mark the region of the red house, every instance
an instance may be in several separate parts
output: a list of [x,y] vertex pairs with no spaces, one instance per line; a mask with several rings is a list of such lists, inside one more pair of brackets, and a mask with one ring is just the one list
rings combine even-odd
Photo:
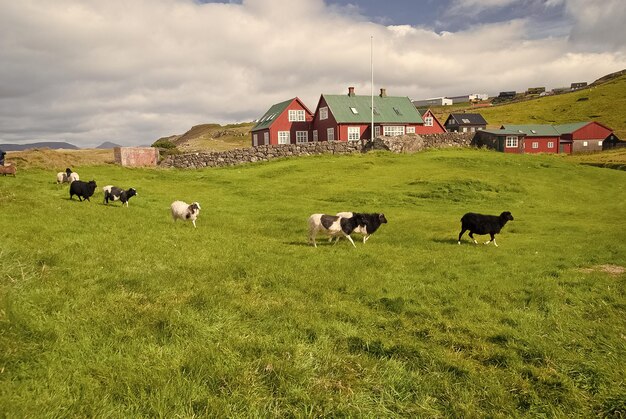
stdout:
[[252,146],[267,145],[305,143],[309,141],[310,127],[313,116],[311,112],[297,96],[295,98],[273,105],[258,121],[256,125],[252,128]]
[[443,133],[447,131],[444,127],[435,116],[430,109],[418,109],[418,110],[424,122],[423,126],[416,127],[415,134],[430,134]]
[[477,132],[475,139],[476,144],[480,146],[484,145],[506,153],[560,153],[569,154],[588,151],[602,151],[604,141],[613,141],[616,137],[611,129],[599,123],[595,122],[584,122],[556,125],[503,125],[500,130],[485,130]]
[[526,135],[519,150],[520,153],[559,153],[559,145],[561,134],[551,125],[504,125],[500,128],[508,131],[521,133]]
[[415,133],[419,127],[423,126],[424,121],[408,97],[399,97],[387,96],[385,89],[380,89],[380,94],[372,98],[370,95],[362,96],[357,96],[353,87],[350,87],[347,95],[330,95],[322,94],[318,102],[312,124],[312,141],[355,141],[371,138],[372,115],[373,115],[374,137],[381,135],[394,136]]
[[603,151],[603,141],[614,135],[613,130],[597,122],[593,121],[591,122],[584,122],[556,125],[553,127],[561,134],[560,143],[561,152],[567,153],[571,153],[595,151]]

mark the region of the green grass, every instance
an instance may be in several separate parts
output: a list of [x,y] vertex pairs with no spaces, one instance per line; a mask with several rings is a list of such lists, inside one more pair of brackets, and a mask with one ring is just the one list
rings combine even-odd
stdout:
[[[82,178],[139,190],[126,209],[117,204],[103,205],[101,191],[89,202],[68,201],[68,187],[54,184],[56,171],[33,168],[21,171],[16,178],[0,177],[0,343],[0,417],[191,417],[195,416],[502,417],[623,417],[626,412],[626,275],[618,270],[626,265],[626,172],[581,165],[553,156],[517,156],[479,150],[432,151],[411,155],[377,153],[349,156],[319,156],[219,169],[190,171],[121,168],[113,165],[76,167]],[[322,240],[316,249],[307,244],[307,217],[314,212],[332,213],[345,210],[382,211],[390,221],[356,250],[344,239],[333,247]],[[499,247],[456,243],[462,214],[469,211],[499,214],[508,209],[515,216],[498,237]],[[174,200],[199,201],[202,207],[197,227],[170,219],[169,204]],[[613,265],[616,275],[602,271],[600,265]]]

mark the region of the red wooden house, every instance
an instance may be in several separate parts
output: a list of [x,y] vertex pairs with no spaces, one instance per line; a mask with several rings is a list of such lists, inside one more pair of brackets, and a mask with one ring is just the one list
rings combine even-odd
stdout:
[[561,134],[560,143],[561,152],[567,153],[571,153],[595,151],[601,151],[603,148],[603,141],[614,135],[613,130],[597,122],[594,121],[590,122],[582,122],[558,125],[553,126]]
[[418,109],[418,113],[419,112],[424,122],[423,126],[416,127],[415,134],[430,134],[443,133],[447,131],[444,127],[435,116],[430,109]]
[[355,141],[371,138],[372,112],[374,121],[374,137],[381,135],[394,136],[415,133],[417,129],[423,125],[422,118],[408,97],[399,97],[387,96],[385,89],[381,89],[379,96],[357,96],[351,86],[347,95],[330,95],[322,94],[318,102],[312,124],[312,141]]
[[265,145],[289,144],[304,143],[310,141],[310,127],[313,116],[311,112],[297,96],[295,98],[273,105],[258,121],[256,125],[252,128],[252,146]]
[[503,125],[501,129],[525,134],[523,141],[519,150],[520,153],[559,153],[559,145],[561,134],[551,125],[543,125],[536,124],[532,125]]

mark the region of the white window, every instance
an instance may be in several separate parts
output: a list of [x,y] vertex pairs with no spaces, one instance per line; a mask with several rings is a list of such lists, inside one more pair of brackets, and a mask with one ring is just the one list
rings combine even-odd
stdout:
[[357,109],[353,107],[350,107],[351,112],[356,115],[357,114],[359,113]]
[[316,142],[318,141],[318,130],[313,130],[313,141]]
[[588,146],[588,142],[586,141],[584,141],[583,144],[584,147],[587,147]]
[[321,107],[319,111],[319,119],[322,120],[328,119],[328,107]]
[[360,138],[360,127],[348,127],[348,141],[358,141]]
[[462,132],[467,132],[467,127],[463,127],[462,130]]
[[258,146],[258,134],[253,134],[253,146]]
[[602,146],[603,142],[604,141],[598,141],[598,146]]
[[290,144],[290,132],[288,131],[278,131],[278,144]]
[[537,142],[532,142],[532,148],[534,149],[538,149],[539,147],[539,143]]
[[375,138],[376,137],[380,136],[380,126],[375,126],[375,131],[374,129],[375,134]]
[[554,142],[548,142],[547,145],[548,148],[550,149],[554,148]]
[[334,128],[328,128],[327,131],[327,140],[330,141],[334,141]]
[[518,137],[516,136],[507,136],[506,139],[506,147],[509,148],[517,148],[518,146]]
[[424,125],[427,126],[433,126],[434,122],[433,121],[433,117],[425,117],[424,120]]
[[406,133],[409,134],[415,134],[415,127],[413,126],[407,126],[406,129]]
[[289,110],[288,113],[288,118],[289,122],[304,121],[305,121],[305,115],[304,110]]
[[470,130],[470,132],[475,132],[475,127],[471,127]]
[[383,128],[383,132],[384,136],[397,136],[404,135],[405,131],[405,127],[403,126],[384,126]]
[[308,131],[296,131],[296,143],[307,143],[308,141]]
[[269,143],[269,132],[265,132],[264,135],[264,145],[268,145]]

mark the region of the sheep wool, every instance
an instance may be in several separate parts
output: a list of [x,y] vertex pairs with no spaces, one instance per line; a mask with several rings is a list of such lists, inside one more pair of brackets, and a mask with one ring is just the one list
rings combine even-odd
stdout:
[[171,212],[173,220],[176,221],[179,219],[183,220],[192,221],[195,229],[196,224],[195,222],[199,214],[201,208],[199,202],[193,202],[192,204],[188,204],[182,201],[174,201],[171,205]]

